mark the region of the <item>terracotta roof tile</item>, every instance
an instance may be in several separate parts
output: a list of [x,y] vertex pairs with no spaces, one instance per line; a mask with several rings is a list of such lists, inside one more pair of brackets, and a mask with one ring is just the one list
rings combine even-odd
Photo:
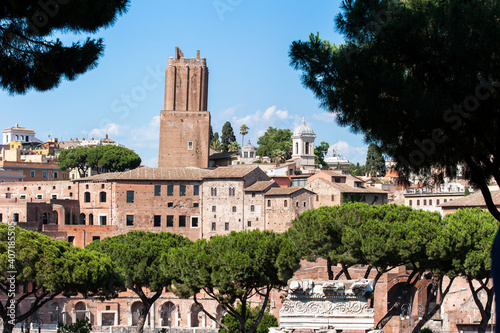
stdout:
[[250,186],[244,189],[246,191],[250,191],[257,192],[264,191],[273,186],[279,186],[277,183],[272,180],[268,181],[258,181],[256,182]]
[[123,180],[201,180],[203,176],[210,172],[210,170],[192,167],[176,168],[159,168],[141,167],[129,171],[112,173],[105,173],[75,180],[76,181],[100,181]]
[[289,195],[301,190],[305,190],[310,192],[313,193],[313,192],[303,187],[291,187],[283,188],[279,187],[277,188],[272,188],[264,194],[266,195],[264,196],[281,195]]
[[[481,207],[486,205],[484,198],[481,192],[479,190],[467,196],[461,197],[457,199],[438,205],[438,207]],[[491,191],[492,198],[495,205],[500,205],[500,191]]]
[[353,187],[345,183],[335,183],[330,181],[323,178],[317,178],[312,181],[322,181],[328,184],[342,192],[347,193],[377,193],[388,194],[388,192],[380,189],[374,188],[365,188]]
[[245,176],[254,170],[260,168],[257,166],[230,166],[226,167],[219,167],[211,171],[206,175],[202,178],[241,178]]

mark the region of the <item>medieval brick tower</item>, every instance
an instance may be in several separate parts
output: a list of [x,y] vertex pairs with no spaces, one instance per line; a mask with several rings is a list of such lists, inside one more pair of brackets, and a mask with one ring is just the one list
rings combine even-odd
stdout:
[[207,110],[208,84],[208,70],[205,57],[200,59],[200,51],[197,52],[197,58],[185,59],[180,49],[176,46],[175,53],[175,58],[169,57],[165,78],[165,98],[164,109],[161,113],[158,167],[197,167],[204,168],[208,167],[210,114]]

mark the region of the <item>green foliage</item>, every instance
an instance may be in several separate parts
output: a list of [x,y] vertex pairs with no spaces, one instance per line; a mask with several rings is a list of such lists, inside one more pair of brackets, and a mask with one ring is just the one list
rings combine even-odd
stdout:
[[[458,166],[466,165],[465,175],[485,193],[489,192],[487,182],[493,177],[500,183],[500,169],[495,161],[500,158],[500,140],[497,140],[500,121],[500,101],[496,73],[500,73],[500,20],[500,1],[441,1],[419,0],[397,1],[363,1],[349,0],[343,2],[336,20],[336,30],[343,34],[344,44],[335,46],[311,33],[309,40],[292,42],[290,53],[292,67],[301,71],[303,85],[312,90],[325,109],[335,111],[338,123],[351,128],[355,133],[363,133],[367,141],[376,143],[384,153],[397,159],[397,170],[400,176],[408,179],[411,173],[422,174],[438,173],[438,177],[455,176]],[[489,210],[500,220],[500,213],[486,194]]]
[[[7,295],[7,291],[10,285],[6,279],[11,276],[7,271],[16,271],[16,285],[23,285],[31,284],[32,288],[21,295],[21,299],[29,297],[31,306],[16,315],[15,322],[21,322],[33,314],[46,303],[55,297],[62,294],[69,297],[81,293],[86,297],[91,296],[108,297],[114,295],[117,278],[114,272],[114,267],[110,258],[89,250],[78,248],[67,242],[53,239],[40,233],[25,230],[18,227],[9,226],[5,223],[0,223],[0,290]],[[0,314],[6,324],[7,320],[6,305],[10,298],[3,299]],[[15,253],[15,259],[9,258],[9,253]],[[9,242],[15,246],[9,248]]]
[[[165,288],[170,285],[174,276],[166,273],[159,269],[160,264],[170,265],[164,256],[169,249],[182,247],[190,243],[188,239],[180,235],[162,232],[157,233],[134,230],[127,233],[105,238],[101,241],[95,241],[89,244],[86,248],[108,255],[113,261],[116,271],[120,278],[120,284],[136,293],[142,301],[143,307],[139,314],[139,322],[137,326],[137,332],[141,333],[151,305],[159,298]],[[148,295],[146,288],[153,293]]]
[[269,127],[266,131],[263,136],[259,137],[258,142],[257,141],[258,146],[256,154],[259,156],[265,156],[270,157],[273,161],[277,158],[280,160],[285,160],[290,158],[292,153],[292,139],[291,137],[293,133],[288,129],[280,129]]
[[130,289],[139,289],[145,287],[154,292],[158,292],[171,283],[171,277],[162,273],[159,269],[162,254],[167,252],[171,248],[181,247],[189,243],[189,240],[180,235],[162,232],[157,233],[134,230],[124,234],[106,238],[100,241],[95,241],[87,245],[86,248],[108,255],[116,265],[116,269],[124,286]]
[[244,136],[248,134],[248,130],[250,129],[246,124],[242,124],[240,127],[240,133],[242,136],[242,147],[244,144]]
[[61,170],[65,170],[73,168],[77,168],[81,178],[84,177],[86,172],[90,168],[97,168],[99,167],[109,172],[119,172],[139,167],[142,159],[133,151],[124,147],[112,145],[104,145],[106,146],[90,147],[80,147],[63,150],[58,157],[58,166]]
[[329,146],[328,142],[322,141],[319,146],[315,146],[314,150],[315,156],[315,165],[318,167],[327,166],[327,164],[324,159],[328,152]]
[[218,132],[215,132],[212,139],[211,138],[210,144],[210,148],[212,149],[220,152],[222,150],[222,146],[220,140],[219,141],[219,136]]
[[[278,323],[277,318],[273,315],[267,309],[263,316],[261,321],[256,330],[255,333],[268,333],[270,327],[278,327]],[[219,328],[219,333],[224,333],[237,332],[239,328],[239,323],[236,318],[228,313],[224,317],[221,322],[231,330],[231,332],[223,328]],[[246,310],[247,315],[247,319],[245,323],[245,331],[248,331],[257,318],[259,314],[260,310],[249,306]],[[240,303],[236,308],[238,312],[242,311]]]
[[78,319],[77,318],[76,323],[68,324],[58,323],[57,326],[57,333],[90,333],[92,330],[92,326],[89,319],[85,318],[86,319]]
[[79,147],[75,148],[62,150],[58,157],[58,165],[59,169],[64,170],[75,168],[78,170],[80,177],[84,177],[85,173],[89,167],[87,160],[89,153],[89,149],[86,147]]
[[241,150],[241,146],[235,141],[234,141],[230,143],[228,147],[228,151],[231,152],[237,152]]
[[495,234],[500,224],[489,212],[485,212],[478,208],[473,209],[461,209],[452,214],[447,215],[443,221],[443,226],[438,237],[432,240],[428,247],[427,252],[430,258],[449,263],[445,272],[448,276],[463,276],[472,279],[480,280],[490,277],[491,273],[491,250]]
[[366,172],[366,169],[364,165],[360,165],[359,162],[355,164],[357,165],[351,164],[349,167],[349,172],[351,175],[358,176],[365,176]]
[[382,177],[385,176],[386,170],[385,161],[382,155],[381,151],[379,147],[373,143],[370,143],[368,147],[365,166],[367,172],[374,176],[378,176]]
[[[247,319],[246,308],[252,295],[259,292],[265,301],[260,310],[264,311],[268,301],[271,289],[284,287],[299,265],[299,258],[293,250],[288,239],[282,235],[267,231],[256,230],[249,232],[233,232],[225,236],[214,236],[208,241],[204,239],[199,240],[191,245],[178,249],[171,249],[161,267],[165,275],[176,277],[174,283],[174,292],[177,296],[185,298],[194,297],[203,289],[208,296],[214,299],[238,320],[240,326],[239,333],[245,333],[243,329]],[[256,320],[251,329],[245,332],[252,333],[258,324]],[[237,311],[236,302],[242,305],[241,311]]]
[[222,152],[227,152],[229,151],[229,147],[231,143],[236,141],[236,137],[235,137],[233,129],[230,122],[228,120],[223,126],[222,130],[221,143]]
[[103,55],[104,47],[103,40],[87,38],[84,42],[74,42],[69,46],[64,46],[61,40],[55,37],[64,34],[74,34],[80,36],[85,33],[93,34],[102,28],[106,28],[112,25],[120,15],[126,12],[129,0],[115,0],[103,2],[98,0],[80,1],[66,1],[54,6],[47,2],[42,2],[31,0],[19,2],[3,1],[0,10],[0,19],[2,23],[0,34],[0,86],[12,94],[23,94],[32,89],[43,91],[52,89],[60,84],[62,78],[73,80],[80,74],[96,67],[99,58]]

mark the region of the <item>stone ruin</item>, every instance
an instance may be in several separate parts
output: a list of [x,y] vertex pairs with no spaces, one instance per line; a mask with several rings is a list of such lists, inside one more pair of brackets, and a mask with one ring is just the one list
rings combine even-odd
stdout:
[[372,296],[374,280],[369,279],[326,281],[303,279],[291,279],[288,283],[288,294],[279,313],[280,328],[271,328],[270,333],[289,332],[296,330],[313,330],[317,332],[334,333],[338,331],[364,331],[374,328],[374,309],[369,306],[369,300]]

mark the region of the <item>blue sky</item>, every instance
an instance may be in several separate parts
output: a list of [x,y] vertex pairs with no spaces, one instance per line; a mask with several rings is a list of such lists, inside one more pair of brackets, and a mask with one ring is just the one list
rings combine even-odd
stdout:
[[[213,130],[220,133],[224,122],[230,121],[240,143],[239,127],[243,122],[251,129],[245,138],[254,144],[269,126],[293,129],[300,124],[303,116],[316,133],[316,144],[326,141],[353,162],[365,163],[366,146],[361,135],[352,134],[349,129],[337,126],[333,116],[320,108],[312,93],[301,85],[299,72],[290,67],[288,54],[290,45],[294,40],[307,40],[309,34],[319,31],[321,37],[335,43],[343,42],[335,31],[333,21],[339,11],[340,1],[316,0],[312,1],[260,0],[156,0],[142,1],[132,0],[128,13],[118,19],[115,25],[94,35],[104,39],[106,48],[97,68],[80,76],[74,81],[65,81],[57,88],[45,93],[33,92],[22,95],[10,96],[5,91],[0,91],[1,125],[5,128],[16,124],[35,130],[39,139],[46,140],[49,135],[64,140],[72,138],[101,138],[107,132],[110,138],[136,151],[147,166],[157,167],[159,115],[164,102],[164,72],[168,58],[174,55],[175,46],[179,46],[185,57],[195,57],[198,49],[206,59],[209,70],[209,92],[208,105],[211,112]],[[86,35],[68,35],[61,38],[66,43],[86,39]]]

